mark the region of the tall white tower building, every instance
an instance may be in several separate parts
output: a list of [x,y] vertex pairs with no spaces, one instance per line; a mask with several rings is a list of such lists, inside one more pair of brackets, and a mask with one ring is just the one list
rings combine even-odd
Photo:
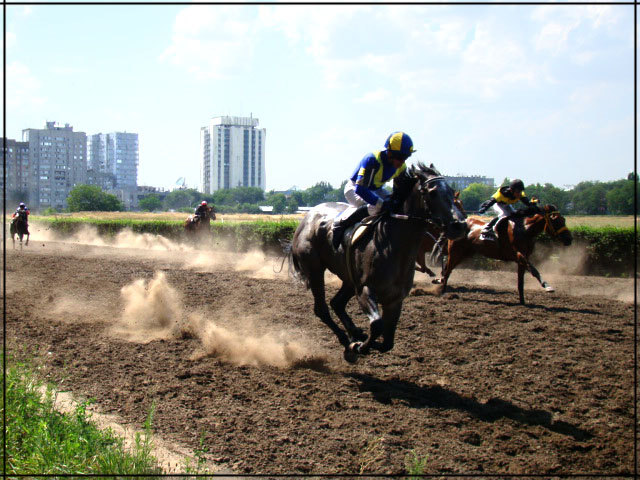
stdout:
[[265,167],[265,150],[266,128],[258,129],[259,119],[251,117],[220,116],[211,119],[208,125],[201,128],[200,142],[201,162],[200,182],[202,192],[209,194],[221,189],[235,188],[240,186],[266,188]]

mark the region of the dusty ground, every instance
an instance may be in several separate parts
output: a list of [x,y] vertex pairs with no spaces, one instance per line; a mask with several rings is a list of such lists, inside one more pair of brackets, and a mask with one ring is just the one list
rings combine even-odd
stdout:
[[[468,270],[455,271],[451,279],[452,292],[440,297],[433,295],[425,275],[416,274],[417,288],[405,302],[394,351],[361,358],[356,365],[346,364],[333,334],[312,315],[312,295],[285,275],[272,272],[279,262],[257,254],[240,256],[227,252],[202,252],[168,243],[104,246],[98,240],[81,243],[58,242],[33,236],[31,245],[21,251],[7,250],[7,335],[13,353],[21,356],[23,347],[43,357],[47,376],[75,395],[95,398],[102,412],[115,414],[141,425],[155,403],[154,431],[166,440],[195,449],[205,447],[207,459],[237,473],[404,473],[411,451],[427,458],[426,473],[547,474],[574,473],[613,475],[631,473],[633,464],[633,296],[631,280],[546,275],[558,292],[548,295],[527,278],[527,306],[518,305],[514,272],[479,273]],[[362,327],[366,324],[354,300],[348,310]],[[336,293],[338,284],[329,278],[328,294]]]

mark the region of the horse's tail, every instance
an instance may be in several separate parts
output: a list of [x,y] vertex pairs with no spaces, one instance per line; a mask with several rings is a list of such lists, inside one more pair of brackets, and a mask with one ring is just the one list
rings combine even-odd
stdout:
[[306,276],[301,268],[297,257],[294,256],[292,252],[292,241],[287,239],[279,239],[279,242],[283,251],[283,258],[280,270],[281,272],[283,267],[285,259],[288,263],[288,275],[296,280],[304,282],[308,289],[309,284]]

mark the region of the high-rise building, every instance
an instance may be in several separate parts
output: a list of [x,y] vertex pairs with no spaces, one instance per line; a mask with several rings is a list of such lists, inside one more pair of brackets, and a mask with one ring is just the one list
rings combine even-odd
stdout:
[[265,165],[265,151],[266,129],[257,128],[259,122],[258,118],[248,117],[220,116],[211,119],[208,125],[201,128],[200,142],[201,162],[200,182],[202,192],[209,194],[221,189],[235,188],[240,186],[266,188]]
[[100,133],[89,136],[87,145],[89,174],[92,183],[99,185],[105,190],[114,189],[130,189],[135,190],[137,186],[137,171],[139,155],[138,146],[138,133],[113,132],[104,134]]
[[67,207],[66,199],[75,185],[86,183],[87,167],[87,149],[86,134],[82,132],[74,132],[73,127],[67,124],[63,127],[53,122],[46,122],[46,129],[23,129],[23,141],[28,144],[28,159],[30,180],[28,184],[30,205],[34,208],[44,208],[51,207],[59,209]]
[[0,138],[0,148],[5,148],[6,162],[6,168],[5,175],[0,178],[0,189],[3,188],[5,177],[7,184],[7,200],[11,203],[23,201],[28,203],[29,189],[29,146],[27,142],[22,142],[11,139]]
[[490,186],[494,186],[494,178],[490,178],[485,176],[476,175],[472,176],[468,176],[460,174],[454,176],[444,176],[445,180],[450,186],[456,190],[461,191],[465,189],[470,185],[475,183],[482,184]]

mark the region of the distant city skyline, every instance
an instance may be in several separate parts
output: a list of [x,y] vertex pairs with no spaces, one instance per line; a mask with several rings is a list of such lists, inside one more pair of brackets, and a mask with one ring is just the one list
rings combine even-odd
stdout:
[[225,115],[245,117],[255,114],[270,134],[266,150],[266,189],[283,190],[295,185],[303,190],[323,180],[337,188],[367,152],[381,148],[389,132],[403,130],[411,136],[418,151],[409,161],[432,163],[445,174],[485,175],[499,182],[505,177],[522,178],[525,183],[552,183],[557,186],[573,185],[586,180],[608,181],[623,178],[634,168],[633,95],[634,34],[633,5],[551,5],[187,5],[6,5],[7,138],[21,139],[22,128],[40,128],[47,120],[71,124],[83,132],[127,131],[139,133],[139,184],[169,187],[185,176],[187,185],[198,188],[200,171],[198,130],[212,118]]

